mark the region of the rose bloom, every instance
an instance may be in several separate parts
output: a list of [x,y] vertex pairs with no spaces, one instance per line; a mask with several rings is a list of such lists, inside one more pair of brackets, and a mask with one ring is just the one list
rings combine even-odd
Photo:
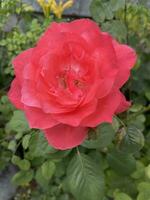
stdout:
[[96,23],[88,19],[81,19],[66,23],[52,23],[39,40],[34,48],[31,48],[21,53],[13,60],[13,64],[16,76],[12,83],[8,96],[12,103],[19,109],[23,110],[31,128],[42,129],[50,145],[61,150],[72,148],[82,143],[87,136],[89,127],[95,127],[103,122],[107,122],[111,123],[114,114],[123,112],[130,106],[130,102],[126,101],[125,96],[119,91],[128,79],[130,74],[130,69],[134,66],[136,59],[136,55],[133,49],[126,45],[118,43],[112,36],[107,33],[100,30]]

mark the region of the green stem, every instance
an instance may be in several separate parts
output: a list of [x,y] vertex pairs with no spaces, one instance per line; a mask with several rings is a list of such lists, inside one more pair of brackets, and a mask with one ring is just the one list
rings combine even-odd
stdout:
[[124,122],[117,116],[115,116],[119,121],[124,128],[126,128],[126,126]]

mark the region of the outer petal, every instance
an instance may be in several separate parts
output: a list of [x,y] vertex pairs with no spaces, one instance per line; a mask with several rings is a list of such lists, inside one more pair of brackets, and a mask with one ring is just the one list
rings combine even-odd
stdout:
[[118,42],[114,41],[113,42],[113,43],[117,58],[118,61],[119,71],[116,78],[115,85],[119,88],[121,88],[125,83],[128,79],[130,75],[130,70],[134,65],[136,61],[136,54],[134,50],[128,46],[126,45],[119,44]]
[[[64,22],[60,23],[57,23],[53,22],[49,27],[45,33],[45,34],[40,41],[40,43],[44,41],[45,41],[46,37],[49,37],[51,34],[50,38],[51,37],[56,38],[57,32],[60,36],[60,34],[67,33],[71,33],[82,36],[89,44],[93,46],[92,43],[92,41],[98,40],[97,39],[100,33],[100,29],[97,24],[93,21],[88,19],[79,19],[68,23]],[[45,40],[44,38],[45,36]]]
[[33,49],[34,48],[29,49],[24,51],[14,58],[12,62],[14,66],[15,74],[20,83],[22,83],[22,76],[23,70],[25,66],[26,65],[28,64],[31,57],[31,56]]
[[19,83],[17,79],[16,78],[12,81],[11,86],[11,87],[8,93],[8,96],[10,100],[16,107],[16,108],[21,109],[25,108],[24,107],[24,106],[21,102],[21,88]]
[[99,37],[101,32],[99,27],[94,21],[87,19],[78,19],[80,20],[75,20],[70,23],[68,27],[63,24],[62,24],[61,28],[65,30],[65,29],[70,32],[72,32],[79,35],[86,40],[86,41],[90,47],[91,51],[94,47],[95,49],[95,46],[99,40]]
[[40,102],[38,98],[37,93],[35,89],[36,86],[34,85],[36,85],[34,81],[27,80],[23,80],[25,81],[21,81],[23,82],[21,92],[22,96],[21,97],[21,102],[26,105],[28,106],[41,108],[40,107]]
[[76,108],[77,109],[69,113],[65,113],[53,114],[53,117],[60,122],[64,124],[67,124],[71,126],[78,127],[83,119],[92,113],[96,111],[95,110],[97,105],[97,101],[96,99],[94,100],[88,104],[84,105],[80,107]]
[[[109,91],[110,93],[113,86],[115,77],[114,79],[114,76],[111,77],[107,77],[102,80],[99,80],[99,83],[97,80],[96,84],[95,82],[96,86],[93,84],[92,88],[93,92],[95,92],[94,95],[96,94],[96,96],[99,100],[100,99],[108,95]],[[88,93],[87,96],[88,99],[93,98],[92,93]],[[95,88],[93,87],[95,86]],[[96,91],[94,91],[95,89]]]
[[80,125],[82,126],[95,127],[99,124],[103,122],[112,122],[112,118],[117,108],[120,103],[121,97],[120,92],[116,90],[112,90],[110,94],[107,96],[99,100],[97,106],[96,111],[83,120]]
[[119,106],[118,107],[116,111],[116,113],[120,113],[125,111],[130,107],[131,103],[132,102],[126,101],[126,100],[124,95],[120,92],[120,97],[121,97]]
[[[71,22],[69,26],[70,26],[70,31],[73,31],[75,33],[81,34],[81,35],[86,32],[94,36],[94,34],[99,33],[100,33],[100,29],[98,25],[93,21],[89,19],[77,19],[79,20],[75,20]],[[92,37],[91,39],[93,39]]]
[[47,114],[45,113],[41,110],[37,108],[25,106],[25,113],[27,118],[29,122],[30,127],[33,128],[45,129],[50,128],[58,124],[60,123],[58,122],[52,118],[51,114]]
[[54,146],[57,149],[63,150],[72,148],[79,145],[83,142],[86,137],[88,130],[88,128],[82,127],[73,127],[66,125],[61,124],[52,128],[44,130],[46,137],[50,145]]
[[115,51],[112,41],[112,37],[107,33],[104,32],[99,35],[99,42],[95,46],[95,50],[93,51],[93,55],[92,55],[95,59],[99,68],[99,73],[101,78],[105,78],[107,74],[107,77],[115,77],[117,73],[119,68]]
[[[92,91],[96,89],[94,88],[97,88],[96,94],[97,98],[101,98],[100,99],[108,95],[108,94],[111,90],[115,81],[117,73],[118,73],[118,65],[116,56],[114,48],[112,42],[112,38],[109,34],[105,33],[101,33],[99,36],[99,40],[97,44],[95,45],[95,49],[93,52],[92,56],[94,57],[95,61],[98,71],[97,73],[99,78],[96,83],[96,85],[95,87],[93,83],[92,86]],[[88,91],[87,99],[92,97],[91,93],[89,92]],[[106,75],[107,73],[107,77]]]

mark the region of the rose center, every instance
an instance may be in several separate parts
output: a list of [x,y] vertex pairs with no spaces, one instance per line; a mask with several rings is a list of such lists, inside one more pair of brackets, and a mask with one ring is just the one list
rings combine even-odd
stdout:
[[82,89],[83,85],[83,84],[80,79],[81,79],[81,77],[79,78],[77,74],[70,72],[71,73],[64,72],[66,73],[63,73],[58,76],[57,76],[59,88],[60,87],[64,89],[68,89],[67,88],[69,89],[74,88]]
[[67,82],[65,78],[66,77],[60,77],[59,80],[60,85],[65,89],[67,88]]

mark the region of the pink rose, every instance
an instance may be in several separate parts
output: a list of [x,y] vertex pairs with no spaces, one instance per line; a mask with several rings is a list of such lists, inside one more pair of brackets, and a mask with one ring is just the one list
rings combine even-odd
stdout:
[[27,119],[31,128],[37,128],[43,131],[50,145],[58,149],[68,149],[77,146],[83,142],[87,135],[89,127],[95,127],[101,123],[106,122],[112,122],[112,118],[115,113],[126,111],[130,104],[126,100],[120,89],[128,79],[130,74],[130,69],[134,66],[136,59],[136,55],[133,49],[125,45],[119,43],[107,33],[101,32],[96,23],[88,19],[82,19],[67,23],[52,23],[37,43],[35,47],[27,50],[18,55],[13,61],[14,68],[16,77],[13,81],[8,96],[12,103],[18,108],[24,111]]

